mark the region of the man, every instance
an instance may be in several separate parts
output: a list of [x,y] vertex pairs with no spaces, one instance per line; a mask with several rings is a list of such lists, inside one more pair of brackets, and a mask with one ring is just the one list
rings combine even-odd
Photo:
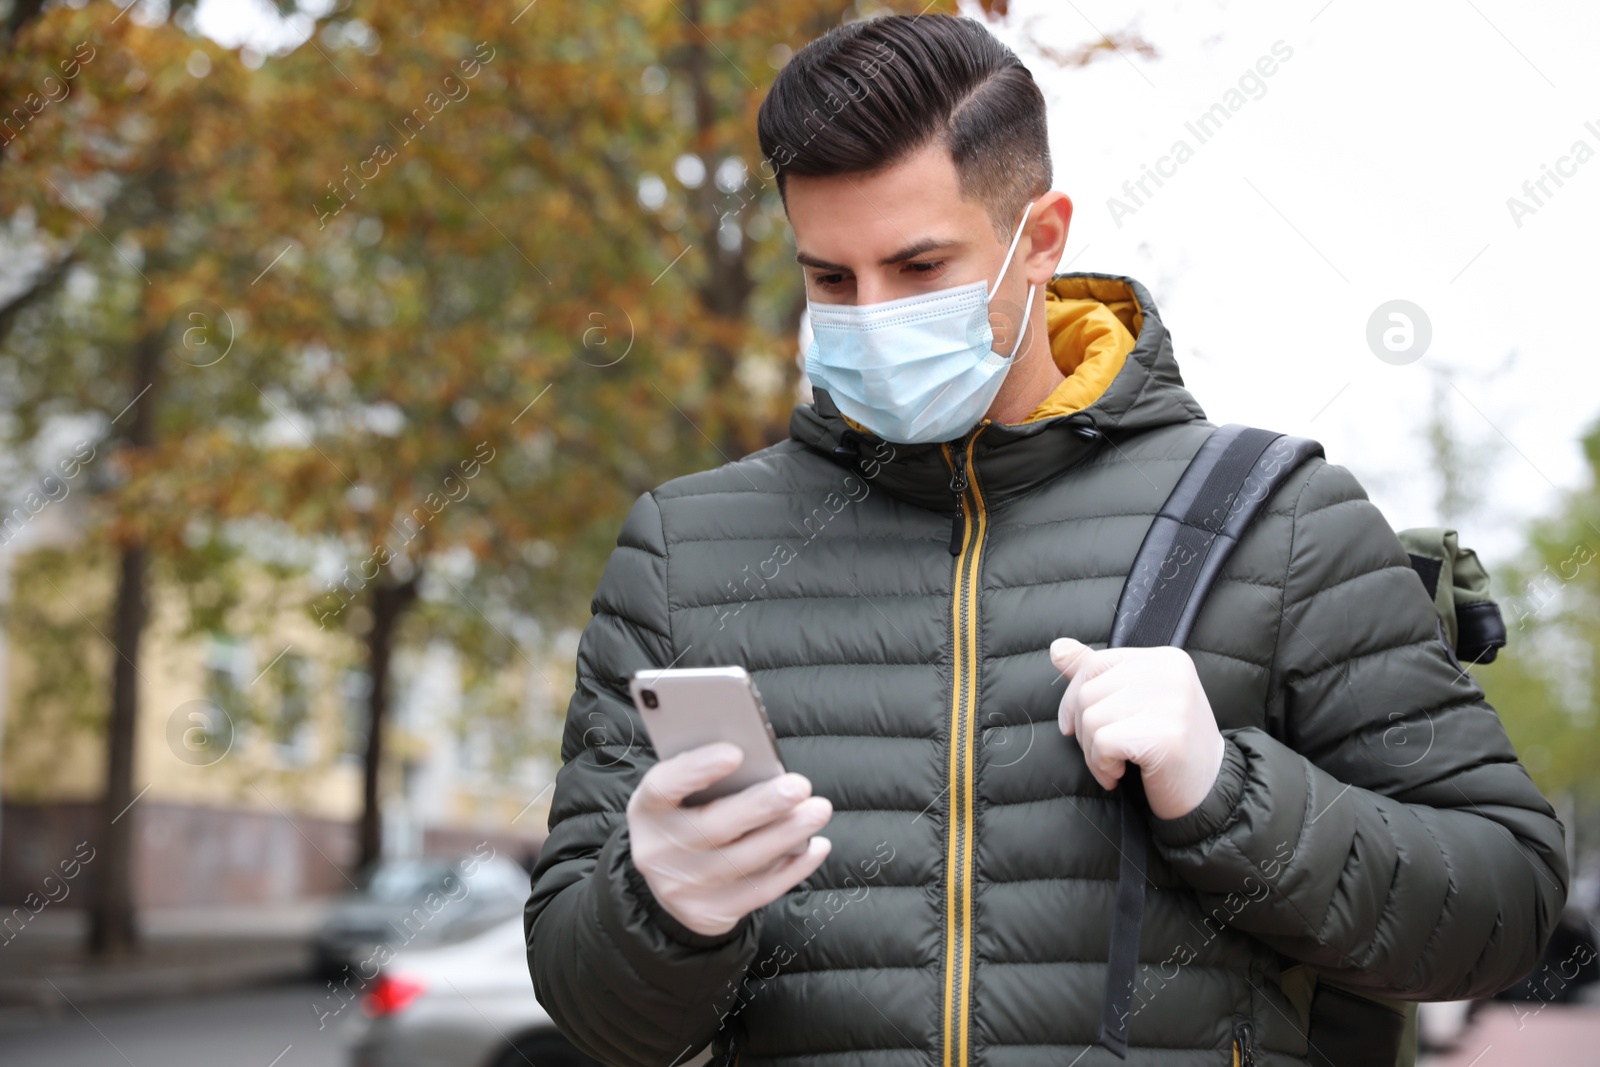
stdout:
[[[1043,99],[1026,69],[975,20],[932,15],[856,21],[809,44],[781,70],[757,122],[793,227],[816,339],[806,355],[817,401],[795,407],[789,440],[642,495],[625,521],[583,635],[550,822],[525,915],[537,999],[579,1048],[612,1065],[668,1067],[711,1045],[715,1063],[882,1067],[1022,1067],[1123,1062],[1096,1044],[1118,867],[1116,788],[1130,761],[1141,769],[1153,845],[1136,995],[1127,1064],[1307,1064],[1310,993],[1321,980],[1395,999],[1458,999],[1493,994],[1535,967],[1568,891],[1562,828],[1518,762],[1493,709],[1438,636],[1435,611],[1394,533],[1348,470],[1313,455],[1265,502],[1207,599],[1186,647],[1105,649],[1118,596],[1151,519],[1213,426],[1181,381],[1170,338],[1146,289],[1126,277],[1052,273],[1063,253],[1073,205],[1051,182]],[[697,809],[680,800],[737,765],[726,743],[656,762],[626,690],[639,669],[731,664],[747,667],[761,691],[788,774]]]

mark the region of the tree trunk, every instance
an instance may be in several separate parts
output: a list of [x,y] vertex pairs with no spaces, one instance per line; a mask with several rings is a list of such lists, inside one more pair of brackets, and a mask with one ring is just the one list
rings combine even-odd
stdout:
[[717,96],[710,85],[711,44],[717,30],[707,31],[701,27],[703,0],[684,0],[683,17],[696,31],[685,40],[683,64],[692,92],[694,123],[691,145],[706,167],[707,177],[698,187],[687,191],[691,217],[696,223],[707,266],[696,291],[701,307],[720,321],[704,345],[702,355],[709,372],[711,397],[730,396],[716,420],[722,427],[716,447],[725,460],[736,460],[751,450],[755,442],[740,435],[737,416],[745,404],[738,394],[735,374],[740,356],[738,345],[745,335],[749,301],[756,284],[750,273],[746,240],[733,250],[723,248],[719,237],[724,212],[731,212],[733,225],[743,226],[743,195],[735,199],[720,191],[713,179],[728,147],[718,142]]
[[366,638],[368,666],[371,682],[368,701],[368,730],[364,772],[363,805],[359,837],[359,864],[364,867],[382,855],[382,833],[380,795],[380,773],[382,768],[383,736],[387,721],[390,701],[389,674],[395,638],[399,624],[405,612],[417,598],[419,576],[414,576],[398,585],[378,584],[374,586],[371,602],[372,622]]
[[14,47],[16,37],[27,23],[31,21],[39,15],[44,4],[44,0],[14,0],[5,21],[7,47]]
[[[119,573],[111,636],[114,651],[109,721],[107,725],[106,780],[99,830],[104,849],[90,919],[88,951],[97,956],[122,956],[134,950],[139,942],[133,899],[133,854],[137,816],[130,808],[135,799],[133,778],[140,699],[138,668],[141,639],[147,619],[148,556],[144,544],[132,540],[119,546]],[[129,394],[135,398],[118,418],[131,418],[123,437],[123,445],[131,450],[147,447],[154,442],[156,404],[162,389],[159,376],[166,329],[158,327],[143,334],[133,349]]]
[[145,590],[147,562],[144,548],[132,546],[121,551],[112,640],[118,654],[114,658],[110,717],[107,733],[106,790],[100,815],[101,861],[97,875],[98,894],[91,915],[89,950],[97,956],[122,956],[132,951],[139,941],[132,896],[132,860],[134,816],[128,809],[134,800],[133,773],[139,702],[137,664],[141,637],[147,614]]

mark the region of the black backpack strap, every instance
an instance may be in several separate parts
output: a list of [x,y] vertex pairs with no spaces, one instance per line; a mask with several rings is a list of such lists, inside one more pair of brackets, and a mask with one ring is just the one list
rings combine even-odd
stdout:
[[[1276,488],[1309,457],[1324,454],[1320,442],[1231,423],[1216,429],[1198,450],[1145,535],[1121,593],[1107,647],[1183,646],[1208,592],[1238,540]],[[1145,798],[1138,767],[1129,764],[1121,781],[1120,867],[1112,925],[1099,1043],[1122,1059],[1127,1055],[1127,1024],[1138,961],[1148,851]]]

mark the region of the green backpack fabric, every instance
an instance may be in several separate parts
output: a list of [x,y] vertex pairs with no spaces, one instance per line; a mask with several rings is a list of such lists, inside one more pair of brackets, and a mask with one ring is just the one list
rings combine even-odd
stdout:
[[1398,531],[1398,536],[1411,558],[1413,567],[1434,599],[1446,637],[1446,643],[1462,663],[1490,663],[1507,642],[1507,632],[1499,608],[1490,596],[1490,577],[1474,551],[1460,546],[1457,531],[1438,527],[1419,527]]

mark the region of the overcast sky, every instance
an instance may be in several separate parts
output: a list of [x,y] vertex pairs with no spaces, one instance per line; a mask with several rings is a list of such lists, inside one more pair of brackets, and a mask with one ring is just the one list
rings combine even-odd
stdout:
[[[1174,338],[1183,376],[1214,423],[1238,421],[1320,439],[1330,460],[1353,469],[1395,528],[1439,524],[1430,459],[1419,438],[1439,369],[1452,374],[1451,413],[1462,436],[1498,446],[1498,459],[1484,467],[1486,508],[1462,523],[1462,540],[1492,561],[1520,544],[1520,525],[1586,477],[1576,439],[1598,412],[1600,373],[1586,319],[1597,274],[1591,240],[1600,229],[1600,95],[1591,46],[1600,36],[1600,4],[1513,4],[1504,0],[1236,2],[1012,0],[1010,22],[994,28],[1032,68],[1049,99],[1056,186],[1073,197],[1076,211],[1062,268],[1128,274],[1148,286]],[[1368,322],[1381,304],[1408,300],[1425,314],[1433,336],[1420,360],[1386,363],[1368,345]],[[224,43],[295,40],[259,0],[204,0],[198,26]],[[1160,56],[1110,56],[1085,69],[1061,70],[1039,55],[1029,38],[1060,49],[1128,29],[1144,35]],[[1536,202],[1522,187],[1545,178]],[[1122,188],[1145,178],[1135,200]],[[1158,187],[1145,168],[1165,174]]]
[[[1577,438],[1600,411],[1595,343],[1587,321],[1598,276],[1592,242],[1600,228],[1600,112],[1593,44],[1600,36],[1600,5],[1465,0],[1405,3],[1338,0],[1209,3],[1012,0],[1011,26],[997,28],[1041,80],[1049,103],[1056,186],[1074,198],[1075,215],[1064,260],[1072,269],[1128,274],[1148,286],[1172,333],[1182,374],[1214,423],[1238,421],[1319,439],[1330,460],[1354,471],[1395,528],[1439,523],[1429,458],[1418,436],[1434,387],[1430,367],[1453,373],[1452,415],[1462,436],[1499,443],[1500,459],[1486,472],[1489,508],[1461,523],[1464,542],[1492,559],[1518,545],[1518,524],[1587,478]],[[1432,341],[1419,361],[1394,366],[1377,358],[1367,343],[1367,323],[1376,308],[1396,298],[1417,304],[1431,321]],[[1159,58],[1115,57],[1082,70],[1055,70],[1026,43],[1025,34],[1059,48],[1132,27],[1160,51]],[[1264,58],[1273,74],[1251,83],[1202,141],[1189,128]],[[1120,188],[1171,151],[1186,140],[1194,155],[1161,164],[1170,175],[1136,206]],[[1547,166],[1569,176],[1546,180],[1540,206],[1521,189]],[[1512,196],[1534,210],[1512,214]],[[1136,209],[1112,212],[1112,196]],[[1514,369],[1495,374],[1515,351]]]

